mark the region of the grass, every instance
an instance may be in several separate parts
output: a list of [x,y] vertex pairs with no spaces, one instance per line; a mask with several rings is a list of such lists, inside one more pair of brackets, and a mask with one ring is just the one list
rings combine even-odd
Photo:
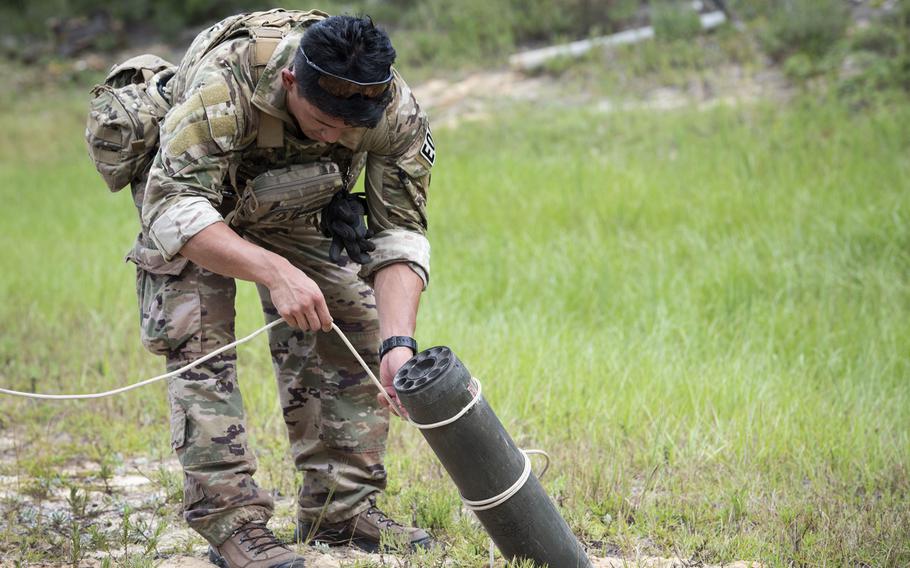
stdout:
[[[422,302],[418,338],[422,345],[449,344],[484,385],[484,392],[520,446],[547,448],[555,462],[543,483],[592,553],[677,557],[706,564],[755,559],[768,566],[900,566],[910,563],[910,106],[903,103],[852,112],[833,102],[798,101],[787,107],[763,106],[603,114],[576,108],[548,114],[520,107],[490,122],[435,132],[439,152],[430,198],[434,274]],[[85,93],[66,90],[8,100],[0,117],[0,385],[41,392],[82,392],[106,389],[160,372],[161,363],[141,350],[136,323],[132,268],[120,261],[138,227],[128,195],[108,195],[86,157],[81,138]],[[31,523],[24,537],[16,507],[67,483],[77,483],[71,508],[79,509],[81,480],[69,480],[60,469],[78,459],[95,464],[97,480],[128,456],[169,456],[165,389],[161,384],[113,399],[61,404],[0,398],[0,436],[14,437],[16,450],[0,464],[0,475],[18,477],[19,497],[0,502],[0,556],[27,562],[70,562],[88,549],[155,548],[154,528],[143,542],[125,511],[123,523],[97,538],[54,531],[50,518]],[[389,454],[390,490],[383,504],[401,518],[416,518],[448,542],[456,565],[482,566],[486,555],[486,535],[459,512],[457,494],[417,432],[394,423]],[[252,444],[260,458],[260,482],[286,495],[298,483],[287,456],[282,423],[264,339],[239,349]],[[239,334],[262,325],[254,288],[241,285],[238,299]],[[175,515],[180,492],[164,471],[161,516]]]

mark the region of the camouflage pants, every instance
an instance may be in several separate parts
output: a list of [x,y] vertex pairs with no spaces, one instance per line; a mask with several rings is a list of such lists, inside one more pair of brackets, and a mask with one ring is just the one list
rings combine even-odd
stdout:
[[[294,463],[305,476],[299,497],[298,518],[339,522],[368,508],[368,497],[385,488],[386,474],[383,463],[388,427],[388,413],[376,403],[376,388],[335,333],[305,332],[282,325],[270,330],[270,349]],[[232,350],[169,381],[172,443],[185,472],[184,516],[189,525],[212,543],[221,543],[239,526],[251,520],[265,520],[271,516],[273,504],[269,493],[254,482],[256,460],[248,445],[243,403],[236,370],[236,353]],[[153,352],[166,355],[168,370],[175,369],[234,340],[235,282],[190,263],[164,274],[139,261],[137,281],[143,342]],[[339,267],[327,259],[328,241],[312,228],[303,226],[287,230],[245,234],[246,238],[289,259],[320,286],[334,319],[377,375],[379,332],[373,290],[357,278],[357,264]],[[266,320],[271,321],[279,317],[264,287],[258,288]]]

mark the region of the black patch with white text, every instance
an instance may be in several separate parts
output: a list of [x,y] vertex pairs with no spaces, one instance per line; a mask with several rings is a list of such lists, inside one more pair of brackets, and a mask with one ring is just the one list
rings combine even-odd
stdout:
[[428,161],[430,166],[434,165],[436,154],[436,150],[434,142],[431,134],[428,127],[425,141],[419,153]]

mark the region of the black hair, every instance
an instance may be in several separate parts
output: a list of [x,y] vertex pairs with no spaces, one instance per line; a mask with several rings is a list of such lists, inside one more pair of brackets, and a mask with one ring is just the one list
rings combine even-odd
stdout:
[[324,113],[340,119],[353,126],[376,127],[392,97],[392,87],[376,98],[368,98],[356,93],[349,98],[337,97],[324,90],[318,83],[321,73],[309,65],[301,50],[311,62],[328,72],[345,78],[364,83],[382,81],[389,76],[391,65],[395,62],[396,53],[387,34],[381,29],[375,26],[371,18],[342,15],[329,17],[310,26],[304,34],[294,59],[293,70],[299,92],[308,101]]

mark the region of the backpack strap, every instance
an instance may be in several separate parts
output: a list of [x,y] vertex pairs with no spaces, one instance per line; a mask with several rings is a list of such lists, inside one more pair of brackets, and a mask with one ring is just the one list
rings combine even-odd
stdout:
[[[269,11],[238,15],[227,19],[216,25],[218,29],[213,28],[212,35],[205,40],[207,45],[200,50],[200,58],[215,46],[234,37],[248,36],[253,43],[252,50],[252,71],[254,80],[257,84],[264,69],[281,40],[290,29],[305,22],[318,21],[329,16],[320,10],[301,11],[276,8]],[[257,148],[269,148],[284,147],[284,126],[282,120],[260,112],[260,127],[257,136]]]
[[254,80],[258,81],[262,72],[282,39],[284,35],[282,29],[271,27],[258,27],[250,30],[250,34],[253,42],[253,66]]
[[[254,81],[258,83],[262,73],[282,39],[284,34],[280,28],[268,27],[259,27],[250,29],[250,34],[253,40],[253,65],[252,69]],[[257,148],[276,148],[284,146],[284,122],[279,118],[260,111],[260,122],[257,137]]]

